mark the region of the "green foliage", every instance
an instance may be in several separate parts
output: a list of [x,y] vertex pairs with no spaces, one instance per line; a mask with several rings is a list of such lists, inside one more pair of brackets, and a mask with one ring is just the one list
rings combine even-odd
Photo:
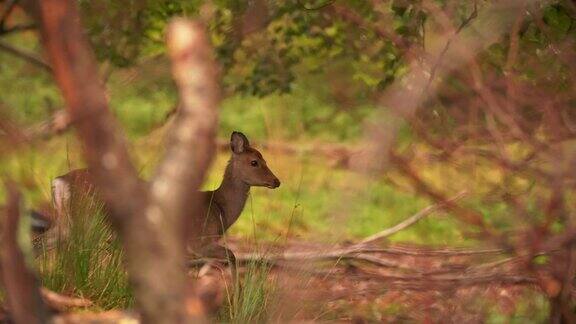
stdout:
[[[226,73],[226,85],[232,90],[254,95],[267,95],[272,93],[289,91],[296,77],[295,70],[301,66],[312,72],[327,68],[336,61],[343,58],[353,58],[358,80],[366,80],[368,86],[376,84],[382,87],[393,80],[396,72],[402,64],[396,49],[389,40],[383,39],[369,28],[359,28],[341,19],[328,10],[331,3],[318,4],[294,0],[286,1],[255,1],[251,3],[230,0],[215,1],[210,6],[199,1],[132,1],[124,2],[109,0],[100,2],[80,1],[84,12],[86,26],[99,59],[120,67],[135,64],[139,59],[164,52],[164,32],[169,19],[176,16],[198,16],[201,12],[208,21],[216,51]],[[420,37],[420,29],[423,19],[421,12],[412,5],[399,4],[395,2],[385,6],[379,5],[376,13],[369,1],[353,1],[349,3],[354,14],[359,14],[370,24],[376,23],[380,17],[378,13],[391,15],[394,21],[394,29],[401,35],[410,39]],[[258,12],[266,21],[260,26],[256,26],[258,32],[243,34],[243,24],[250,24],[249,18],[245,18],[255,6],[263,6]],[[377,71],[363,71],[369,67],[377,67]],[[91,15],[99,11],[104,15]]]
[[[572,44],[576,35],[576,17],[567,1],[556,1],[549,4],[538,4],[540,12],[526,17],[519,26],[517,47],[512,46],[512,35],[508,35],[500,41],[493,44],[479,54],[477,60],[484,83],[497,93],[509,93],[504,84],[509,81],[519,91],[542,90],[552,96],[572,98],[573,71],[569,57]],[[479,95],[467,78],[468,73],[459,72],[446,77],[440,90],[437,102],[432,109],[422,109],[416,113],[420,120],[425,123],[429,133],[447,138],[457,138],[462,129],[469,130],[473,127],[461,127],[470,122],[474,123],[473,128],[482,129],[486,128],[485,109],[481,109],[471,122],[469,118],[477,105],[476,101]],[[538,129],[545,119],[540,102],[535,99],[517,102],[518,120],[522,120],[524,129]],[[576,118],[573,112],[573,98],[570,103],[558,109],[566,109],[562,114],[572,121]],[[463,11],[462,16],[470,15],[470,8]],[[491,106],[483,102],[481,106]],[[505,82],[492,82],[499,79]],[[541,19],[536,17],[541,14]]]
[[[55,109],[60,108],[61,102],[59,90],[50,75],[5,52],[0,50],[0,88],[3,89],[0,98],[0,110],[1,118],[8,118],[17,123],[32,122],[46,119],[50,112]],[[16,44],[21,48],[28,51],[39,51],[39,43],[36,37],[26,37],[15,35],[9,35],[1,40]]]
[[[402,0],[383,2],[356,0],[343,3],[335,1],[247,1],[221,0],[208,3],[200,1],[127,1],[106,0],[98,2],[81,1],[85,14],[85,22],[99,59],[121,67],[140,63],[165,51],[165,30],[170,18],[178,16],[199,17],[207,22],[218,58],[223,68],[224,85],[229,92],[248,96],[250,103],[260,97],[292,92],[302,92],[301,80],[319,72],[330,77],[319,82],[337,83],[330,95],[334,101],[348,100],[351,106],[362,106],[373,99],[374,95],[406,72],[406,63],[402,48],[395,42],[382,35],[379,30],[394,33],[408,46],[425,46],[426,28],[432,29],[436,22],[429,21],[428,13],[417,2]],[[542,26],[534,19],[528,18],[520,30],[519,55],[512,69],[524,80],[536,83],[541,87],[569,91],[570,79],[568,63],[558,59],[554,48],[562,41],[575,35],[575,21],[566,0],[559,0],[543,7]],[[138,102],[122,102],[115,106],[122,121],[133,117],[137,122],[124,122],[138,134],[143,134],[162,118],[166,108],[158,109],[154,98],[145,93]],[[296,132],[309,131],[315,135],[315,127],[337,126],[331,129],[340,129],[343,125],[358,124],[366,114],[364,108],[354,109],[343,114],[333,105],[327,109],[320,103],[311,114],[307,106],[303,116],[314,116],[300,121],[302,128]],[[429,122],[431,131],[441,133],[453,133],[460,121],[450,120],[444,112],[456,98],[449,96],[441,99],[434,115],[429,111],[420,111],[420,117]],[[508,39],[504,39],[482,53],[480,62],[485,72],[504,74],[510,48]],[[435,1],[440,8],[450,7],[453,26],[459,26],[470,16],[474,8],[472,2]],[[454,95],[470,92],[469,86],[448,76],[447,84],[454,87]],[[523,111],[529,121],[536,123],[543,117],[536,107],[526,107]],[[141,115],[123,114],[125,104],[142,106]],[[357,85],[352,89],[338,86],[338,74],[346,77],[349,83]],[[358,130],[344,130],[336,138],[348,138],[357,136]],[[295,124],[293,111],[289,108],[289,123]],[[344,16],[337,13],[336,6],[347,10]],[[476,2],[480,10],[491,2]],[[328,125],[314,121],[324,121],[325,115],[331,119]],[[546,71],[535,71],[534,66],[546,66]],[[267,104],[263,109],[270,110],[277,108]],[[280,97],[271,100],[282,102],[288,101]],[[91,15],[94,11],[106,13],[103,15]]]
[[[84,14],[84,23],[98,57],[109,68],[160,64],[164,72],[146,76],[146,83],[120,79],[114,74],[108,84],[111,93],[112,105],[129,135],[143,135],[159,123],[177,101],[165,60],[157,59],[165,50],[165,29],[170,19],[176,16],[202,17],[207,22],[218,58],[223,67],[223,79],[228,93],[246,96],[246,102],[251,104],[262,96],[276,96],[257,109],[269,110],[280,109],[272,103],[280,102],[291,128],[286,135],[291,138],[303,133],[315,136],[330,130],[340,130],[329,139],[352,139],[358,136],[362,120],[371,113],[376,92],[383,89],[407,71],[403,50],[376,31],[380,29],[397,33],[408,45],[421,46],[426,35],[423,31],[430,24],[427,14],[413,1],[376,2],[361,0],[338,2],[308,1],[241,1],[223,0],[206,3],[202,1],[105,1],[80,1]],[[543,9],[544,30],[533,19],[527,19],[520,31],[519,57],[513,68],[522,80],[537,83],[540,87],[571,91],[568,63],[558,59],[555,48],[559,43],[575,35],[574,20],[566,1],[556,1]],[[0,66],[1,82],[7,90],[3,95],[2,102],[8,105],[18,121],[43,120],[50,114],[50,107],[59,108],[62,102],[48,75],[39,76],[24,63],[17,62]],[[429,122],[428,127],[435,132],[453,133],[460,121],[448,120],[445,112],[456,98],[449,96],[441,99],[435,110],[419,111],[420,117]],[[504,39],[483,52],[479,60],[485,72],[503,74],[509,50],[509,41]],[[244,17],[250,15],[259,2],[262,6],[257,16],[266,18],[253,33],[244,33]],[[473,10],[470,2],[452,3],[454,25],[460,24]],[[7,40],[37,51],[40,44],[32,37],[13,35]],[[448,76],[447,82],[455,96],[472,91],[467,84]],[[239,98],[232,95],[233,109],[244,109],[251,115],[281,115],[275,112],[258,112],[250,107],[238,107]],[[522,110],[535,124],[543,117],[533,106]],[[333,10],[336,5],[345,7],[358,21],[343,18]],[[535,58],[540,66],[547,67],[543,71],[535,70]],[[266,130],[257,132],[270,136],[270,125],[266,125]],[[2,60],[15,61],[5,54],[0,53]],[[438,1],[439,7],[448,6],[447,1]],[[287,92],[294,92],[295,96],[281,96]],[[308,98],[294,103],[294,97]],[[19,93],[31,93],[23,97]]]
[[293,85],[292,94],[275,94],[262,98],[251,96],[236,96],[225,100],[222,106],[221,131],[222,136],[226,137],[234,130],[243,130],[258,138],[299,139],[313,138],[317,140],[334,141],[349,141],[359,138],[362,133],[362,124],[357,122],[366,118],[374,111],[373,107],[369,105],[350,107],[340,107],[331,102],[329,93],[323,93],[327,89],[322,86],[326,79],[316,76],[310,76]]
[[87,13],[93,13],[97,12],[99,14],[85,14],[83,18],[86,25],[91,36],[92,45],[97,57],[101,60],[107,60],[112,64],[119,67],[125,67],[131,65],[139,54],[143,40],[143,33],[145,26],[144,18],[142,14],[144,2],[136,0],[120,1],[107,0],[103,1],[80,1],[81,8]]
[[569,13],[567,8],[559,4],[555,5],[552,5],[545,8],[543,16],[544,21],[551,30],[553,39],[559,39],[565,37],[573,27],[575,22]]

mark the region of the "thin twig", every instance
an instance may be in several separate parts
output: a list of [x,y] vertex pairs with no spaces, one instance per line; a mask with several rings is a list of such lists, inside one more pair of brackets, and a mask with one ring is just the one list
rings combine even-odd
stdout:
[[503,259],[492,262],[481,264],[476,266],[470,267],[465,270],[467,272],[478,272],[481,270],[485,271],[486,270],[499,267],[506,264],[517,263],[526,261],[537,257],[542,256],[548,255],[551,251],[549,252],[542,252],[536,253],[529,255],[521,255]]
[[303,10],[312,11],[319,10],[327,7],[331,5],[336,1],[334,0],[328,0],[324,3],[315,7],[309,7],[301,0],[299,0],[297,1],[301,8],[305,9]]
[[66,110],[58,110],[52,115],[50,119],[42,121],[28,128],[24,131],[24,135],[30,140],[33,141],[39,139],[49,139],[56,135],[61,134],[69,129],[73,124],[72,120]]
[[423,93],[426,93],[430,87],[431,84],[434,80],[436,76],[437,71],[456,36],[474,19],[477,18],[478,14],[477,2],[474,0],[473,10],[471,14],[464,20],[454,32],[452,36],[447,40],[442,50],[438,56],[434,64],[431,69],[430,73],[430,77],[429,77]]
[[466,193],[463,191],[458,194],[452,198],[448,199],[447,201],[432,205],[425,208],[407,219],[396,225],[392,227],[370,236],[359,242],[359,245],[365,245],[383,239],[401,231],[416,223],[420,220],[429,215],[435,212],[444,208],[446,204],[452,203],[462,198]]
[[371,23],[365,19],[359,14],[347,6],[335,3],[327,8],[327,9],[336,16],[346,22],[357,26],[357,27],[373,31],[377,36],[385,40],[389,40],[401,51],[405,53],[409,50],[415,50],[411,48],[409,42],[405,39],[397,35],[397,34],[392,28],[386,29],[379,25]]
[[52,72],[52,68],[42,59],[31,53],[26,52],[11,45],[5,42],[0,40],[0,49],[10,54],[22,59],[39,67],[40,67],[49,72]]
[[0,35],[3,36],[13,33],[24,31],[35,29],[37,26],[36,24],[32,23],[28,24],[26,24],[16,25],[6,29],[0,30]]

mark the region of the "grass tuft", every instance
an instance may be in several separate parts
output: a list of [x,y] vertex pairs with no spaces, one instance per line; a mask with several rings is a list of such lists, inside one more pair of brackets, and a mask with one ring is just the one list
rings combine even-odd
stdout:
[[266,322],[270,315],[269,311],[276,295],[276,286],[274,280],[270,278],[270,266],[264,262],[254,261],[245,266],[243,275],[241,277],[241,285],[234,285],[232,290],[227,292],[227,298],[224,306],[222,307],[217,315],[217,322],[234,323],[261,323]]
[[106,219],[102,204],[90,195],[82,196],[71,210],[71,223],[68,235],[55,234],[52,238],[43,243],[38,261],[43,285],[52,290],[80,296],[92,300],[97,308],[105,309],[122,308],[130,308],[133,303],[133,297],[123,263],[123,254],[121,246]]

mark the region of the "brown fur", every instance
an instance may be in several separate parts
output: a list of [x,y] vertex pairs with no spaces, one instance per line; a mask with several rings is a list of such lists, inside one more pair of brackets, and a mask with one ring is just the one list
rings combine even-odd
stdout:
[[[191,250],[197,251],[202,247],[208,246],[211,254],[219,254],[223,251],[213,252],[220,249],[214,247],[214,243],[235,223],[244,208],[251,186],[264,186],[270,188],[277,188],[281,183],[268,167],[261,153],[250,146],[246,137],[241,133],[233,132],[231,139],[231,157],[226,168],[221,185],[214,191],[202,192],[206,214],[202,224],[202,228],[200,240],[190,241]],[[70,197],[79,197],[79,194],[96,193],[94,184],[89,169],[78,169],[56,178],[53,182],[53,203],[56,209],[57,219],[55,223],[55,227],[64,227],[69,221],[67,208],[71,208]],[[68,190],[67,199],[62,193]]]

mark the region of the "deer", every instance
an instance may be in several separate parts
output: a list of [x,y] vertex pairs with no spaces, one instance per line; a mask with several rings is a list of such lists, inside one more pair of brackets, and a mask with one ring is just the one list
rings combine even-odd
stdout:
[[[266,187],[272,189],[280,187],[280,181],[270,169],[261,153],[250,145],[248,138],[241,132],[233,131],[230,138],[230,147],[231,155],[226,167],[220,186],[214,190],[201,192],[203,208],[205,212],[201,237],[188,244],[188,250],[193,256],[221,259],[226,259],[231,262],[236,260],[232,251],[218,243],[227,230],[238,220],[244,208],[250,192],[251,187]],[[52,217],[43,216],[40,212],[31,212],[35,224],[50,224],[46,230],[51,230],[65,236],[72,220],[70,216],[73,200],[84,193],[93,192],[98,196],[92,177],[88,169],[76,169],[55,178],[52,182],[52,202],[54,213]],[[50,222],[45,221],[51,218]]]

